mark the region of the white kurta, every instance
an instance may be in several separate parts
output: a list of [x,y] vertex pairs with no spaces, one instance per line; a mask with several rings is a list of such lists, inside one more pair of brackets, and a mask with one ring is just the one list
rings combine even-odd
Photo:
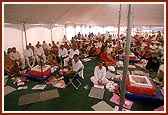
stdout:
[[[84,66],[80,60],[77,61],[79,62],[75,62],[73,58],[72,63],[73,71],[78,71],[80,68],[85,68],[84,67]],[[83,73],[83,69],[82,70],[80,73],[79,71],[79,76],[83,78]]]
[[61,57],[67,57],[68,56],[68,52],[66,48],[63,48],[63,50],[61,49],[59,49],[59,57],[63,56]]
[[41,61],[39,60],[41,59],[37,56],[42,56],[44,63],[46,63],[46,57],[44,53],[44,51],[42,47],[36,48],[38,47],[35,47],[34,52],[37,62]]
[[27,59],[27,57],[31,57],[35,54],[33,54],[33,51],[30,47],[29,49],[25,49],[24,51],[24,55]]
[[94,76],[89,79],[95,84],[98,84],[98,80],[100,80],[104,83],[102,84],[105,84],[109,81],[105,78],[106,74],[106,69],[103,65],[102,69],[99,68],[99,66],[96,66],[94,70]]
[[65,58],[64,61],[64,66],[67,66],[69,61],[71,60],[69,59],[72,59],[75,54],[79,55],[79,50],[77,48],[75,51],[72,49],[70,49],[69,57]]
[[72,59],[75,54],[79,55],[79,50],[77,48],[75,51],[72,49],[70,49],[69,58],[71,58]]
[[19,66],[21,62],[21,67],[23,70],[25,67],[25,59],[23,58],[21,58],[21,54],[17,51],[15,53],[13,52],[10,53],[9,56],[12,60],[18,60],[22,61],[20,62],[17,61],[17,63]]
[[47,49],[48,51],[49,47],[47,43],[43,43],[42,46],[43,49]]
[[[33,52],[33,51],[30,47],[29,49],[25,49],[24,51],[24,55],[26,59],[26,61],[29,67],[32,67],[35,65],[35,58]],[[30,66],[30,61],[29,63],[30,59],[29,61],[30,56],[33,60],[33,62],[32,66]]]

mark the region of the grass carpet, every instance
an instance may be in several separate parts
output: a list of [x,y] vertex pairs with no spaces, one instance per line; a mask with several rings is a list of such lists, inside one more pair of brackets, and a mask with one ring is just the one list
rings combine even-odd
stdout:
[[[90,76],[91,78],[93,76],[94,68],[98,63],[99,59],[100,58],[96,58],[91,61],[87,62],[83,62],[84,66],[85,66],[84,71],[84,75],[85,79],[78,79],[80,80],[82,84],[78,90],[77,90],[71,85],[64,89],[58,89],[59,95],[59,97],[45,101],[42,102],[42,101],[34,103],[28,104],[29,105],[18,106],[18,101],[20,96],[27,94],[45,91],[56,89],[50,85],[46,85],[48,86],[43,90],[32,90],[31,88],[37,84],[40,84],[40,82],[36,81],[31,81],[25,84],[26,85],[28,86],[28,89],[26,90],[15,91],[5,96],[4,97],[4,106],[3,106],[5,111],[93,111],[93,109],[91,107],[101,101],[104,101],[109,105],[114,108],[115,106],[115,104],[111,102],[110,103],[110,98],[114,95],[111,93],[106,89],[104,93],[104,98],[102,99],[97,99],[89,97],[88,95],[93,85],[90,80]],[[145,103],[133,100],[133,105],[131,109],[133,111],[154,111],[152,110],[158,107],[158,105],[149,103]],[[17,86],[10,81],[12,80],[8,80],[7,85],[17,88],[19,86]],[[152,72],[149,73],[150,77],[153,77],[157,74],[155,73],[151,73]],[[88,85],[88,89],[83,88],[85,87],[83,86]],[[120,69],[122,70],[124,68],[117,68],[115,69]],[[141,68],[137,68],[140,69],[141,71]],[[117,71],[113,72],[116,73],[116,72]]]

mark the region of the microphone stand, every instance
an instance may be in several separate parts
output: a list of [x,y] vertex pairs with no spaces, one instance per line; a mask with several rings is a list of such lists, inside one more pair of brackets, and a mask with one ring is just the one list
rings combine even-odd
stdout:
[[43,80],[43,75],[42,64],[42,57],[40,57],[41,68],[42,78]]

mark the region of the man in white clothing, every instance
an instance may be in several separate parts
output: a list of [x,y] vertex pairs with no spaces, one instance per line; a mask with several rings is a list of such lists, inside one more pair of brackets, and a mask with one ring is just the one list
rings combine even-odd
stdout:
[[68,57],[68,50],[66,48],[65,49],[63,45],[61,45],[58,52],[59,54],[59,58],[61,59],[62,65],[63,67],[64,65],[64,59]]
[[44,41],[43,40],[42,47],[45,53],[47,53],[47,52],[49,48],[48,44]]
[[105,78],[106,74],[106,68],[104,67],[102,62],[99,62],[98,66],[95,67],[94,72],[94,76],[89,79],[96,85],[101,85],[101,86],[106,84],[107,82],[108,84],[108,80]]
[[[33,50],[28,46],[30,45],[27,45],[25,50],[24,51],[24,55],[27,63],[30,68],[32,68],[35,64],[35,58],[33,52]],[[33,63],[30,67],[30,60],[33,60]]]
[[79,55],[75,54],[74,57],[74,59],[72,59],[72,67],[75,72],[77,72],[81,67],[82,69],[80,73],[79,71],[79,76],[83,79],[84,79],[83,72],[84,65],[82,63],[79,59]]
[[13,46],[12,51],[9,55],[9,56],[12,60],[16,61],[16,62],[19,66],[19,68],[21,63],[21,69],[24,69],[25,67],[25,59],[21,57],[21,53],[20,55],[19,51],[16,50],[16,47],[14,47]]
[[41,45],[37,44],[34,50],[35,57],[38,63],[40,63],[40,59],[42,59],[43,62],[46,63],[46,56],[45,56],[43,48],[39,46]]
[[71,50],[70,48],[70,52],[68,57],[64,59],[64,66],[67,66],[69,61],[71,61],[75,54],[79,55],[79,49],[78,51],[77,46],[74,45],[72,48]]
[[68,70],[64,75],[64,79],[66,86],[69,82],[69,78],[72,78],[79,69],[82,68],[82,69],[79,73],[79,78],[80,76],[83,80],[84,79],[83,72],[84,65],[82,63],[79,59],[79,55],[75,54],[72,61],[72,67],[69,68],[69,72]]
[[59,49],[60,48],[60,44],[58,40],[56,43],[56,45]]

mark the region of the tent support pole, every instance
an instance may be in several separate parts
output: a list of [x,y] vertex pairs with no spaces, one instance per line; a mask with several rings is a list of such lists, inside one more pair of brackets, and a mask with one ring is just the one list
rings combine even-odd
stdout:
[[66,24],[65,25],[65,35],[67,36]]
[[119,9],[119,13],[118,26],[118,40],[119,42],[120,30],[120,26],[121,14],[121,5],[120,3]]
[[26,45],[27,45],[27,37],[26,32],[25,23],[24,22],[22,23],[24,32]]
[[50,23],[50,27],[51,37],[51,43],[53,41],[52,34],[52,23]]
[[81,27],[80,30],[82,35],[82,25],[79,27]]
[[75,26],[75,35],[77,35],[76,23]]
[[132,29],[133,19],[133,5],[131,4],[129,4],[128,18],[127,33],[126,45],[125,52],[124,67],[122,81],[121,81],[122,83],[120,99],[119,107],[119,111],[122,111],[123,105],[125,103],[124,99],[125,100],[126,83],[126,78],[128,74],[128,67],[129,61],[130,47],[130,42]]

